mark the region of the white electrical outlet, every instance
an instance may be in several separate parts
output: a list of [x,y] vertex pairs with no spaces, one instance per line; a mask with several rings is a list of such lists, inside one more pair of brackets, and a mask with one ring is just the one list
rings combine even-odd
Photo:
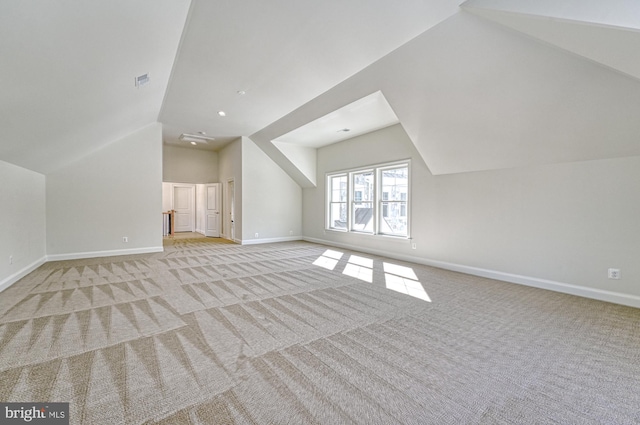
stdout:
[[609,268],[608,271],[608,278],[617,280],[621,279],[621,273],[620,269]]
[[259,237],[259,233],[255,233],[255,238],[258,238]]
[[289,232],[290,235],[293,235],[293,231],[291,229]]
[[415,249],[413,250],[417,249],[417,245],[416,243],[412,243],[411,247],[413,248],[411,249]]
[[124,236],[126,237],[121,238],[123,239],[123,243],[128,243],[128,237]]

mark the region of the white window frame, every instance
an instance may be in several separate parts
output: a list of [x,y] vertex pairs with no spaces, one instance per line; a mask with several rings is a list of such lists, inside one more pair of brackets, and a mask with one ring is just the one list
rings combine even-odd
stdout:
[[[349,211],[350,207],[349,203],[350,195],[350,183],[349,174],[345,172],[338,172],[327,176],[326,180],[327,184],[327,189],[326,212],[325,229],[330,230],[344,232],[349,230],[349,224],[350,216]],[[342,177],[346,177],[347,183],[346,192],[347,196],[344,202],[332,200],[332,178],[337,177]],[[331,219],[331,208],[334,203],[339,204],[344,204],[347,211],[346,224],[346,228],[335,227]]]
[[[325,178],[326,190],[325,197],[325,230],[360,234],[366,235],[392,237],[396,238],[411,239],[411,161],[408,159],[388,163],[378,164],[345,170],[326,173]],[[382,207],[383,195],[381,183],[381,173],[387,169],[401,168],[406,167],[408,176],[407,181],[406,211],[407,223],[407,231],[406,235],[382,232],[380,228],[380,223],[382,212]],[[369,171],[373,171],[374,182],[373,197],[373,231],[370,232],[366,231],[353,229],[353,207],[355,200],[354,175]],[[335,227],[331,221],[332,190],[331,183],[332,177],[347,176],[347,224],[346,229]]]

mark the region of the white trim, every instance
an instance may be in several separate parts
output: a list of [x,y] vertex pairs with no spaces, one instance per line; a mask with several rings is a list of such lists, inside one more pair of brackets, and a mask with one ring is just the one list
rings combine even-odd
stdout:
[[43,255],[43,257],[30,264],[1,281],[0,282],[0,293],[6,289],[42,265],[47,261],[47,257]]
[[574,295],[633,307],[640,308],[640,296],[610,291],[532,277],[452,263],[396,253],[388,251],[372,249],[364,247],[303,236],[303,240],[316,243],[349,249],[415,263],[463,273],[486,278],[492,279]]
[[249,239],[245,240],[237,241],[236,242],[242,245],[249,245],[269,243],[279,242],[294,241],[303,240],[303,237],[299,236],[287,236],[285,237],[268,238],[254,239]]
[[88,252],[61,254],[49,255],[46,257],[47,261],[57,261],[89,258],[106,257],[128,255],[152,253],[163,252],[165,248],[161,247],[152,247],[116,250],[102,251]]

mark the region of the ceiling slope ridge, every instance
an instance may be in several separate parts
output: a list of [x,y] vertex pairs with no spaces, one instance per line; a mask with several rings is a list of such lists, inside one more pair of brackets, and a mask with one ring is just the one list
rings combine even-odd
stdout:
[[534,17],[554,19],[563,22],[580,23],[608,28],[640,31],[640,4],[634,0],[609,0],[605,1],[597,0],[566,0],[562,1],[544,0],[535,1],[525,0],[468,0],[460,5],[461,9],[468,11],[479,11],[512,13]]
[[599,23],[595,23],[578,20],[511,11],[470,7],[464,7],[464,11],[502,26],[545,44],[590,61],[634,80],[640,80],[640,62],[635,59],[640,48],[640,29],[631,28]]
[[156,120],[159,122],[165,108],[165,103],[167,99],[167,95],[173,79],[175,71],[186,35],[187,29],[191,21],[194,7],[194,0],[186,0],[189,2],[189,6],[187,14],[182,30],[181,34],[171,68],[165,89],[163,95],[162,102],[157,115]]
[[358,73],[250,137],[259,146],[280,155],[271,140],[360,98],[379,90],[383,93],[429,170],[435,175],[521,167],[639,155],[640,149],[636,141],[640,125],[632,112],[640,106],[640,85],[638,81],[578,55],[554,47],[465,11],[461,11]]

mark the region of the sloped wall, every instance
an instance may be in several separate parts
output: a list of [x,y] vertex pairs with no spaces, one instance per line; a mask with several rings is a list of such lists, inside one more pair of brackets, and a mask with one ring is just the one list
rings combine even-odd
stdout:
[[[0,231],[0,290],[4,289],[45,261],[46,239],[45,182],[45,176],[40,174],[0,160],[0,221],[3,225]],[[12,260],[10,265],[10,255]]]
[[[86,256],[99,256],[162,251],[162,217],[160,212],[162,204],[162,128],[160,124],[154,123],[110,144],[62,169],[47,175],[47,253],[50,259],[80,258]],[[129,243],[122,242],[124,236],[128,237]]]

